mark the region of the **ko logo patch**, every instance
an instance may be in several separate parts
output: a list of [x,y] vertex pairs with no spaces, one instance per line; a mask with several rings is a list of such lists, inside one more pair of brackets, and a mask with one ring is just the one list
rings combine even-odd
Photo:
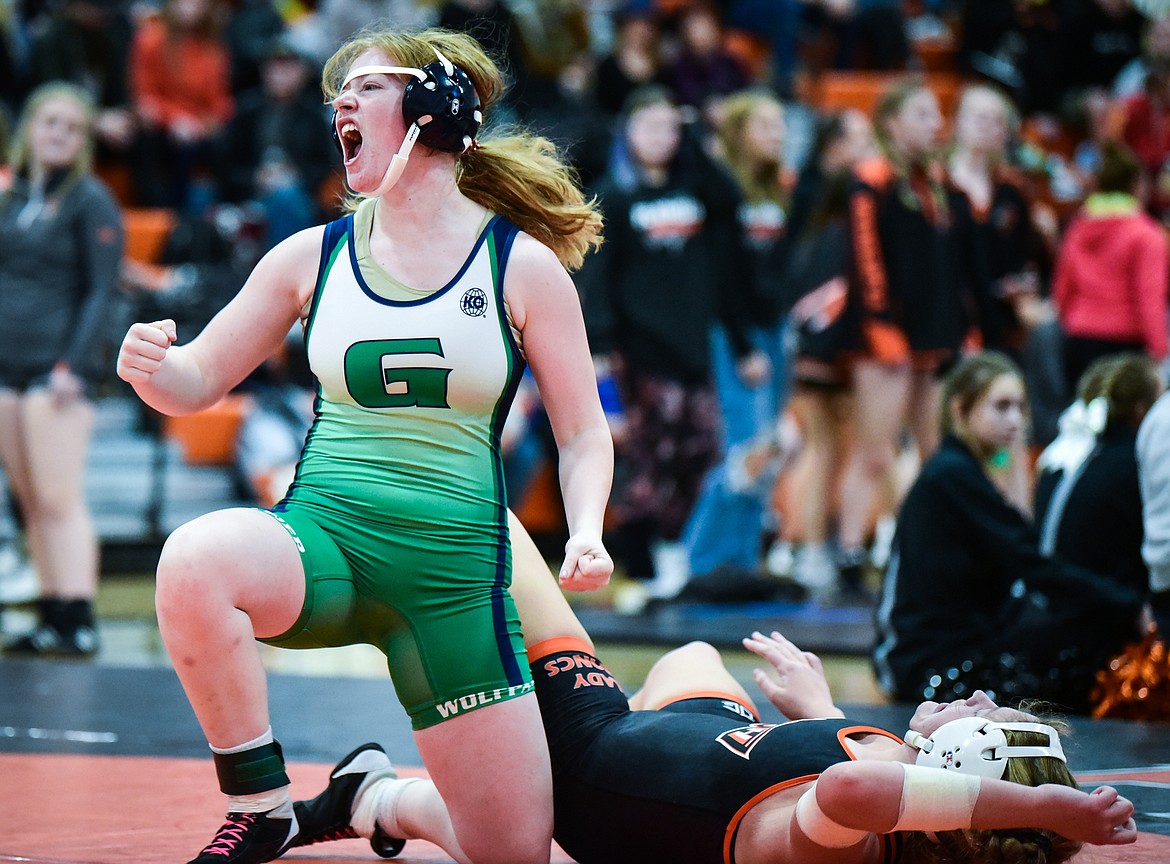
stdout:
[[467,290],[462,296],[460,303],[460,308],[462,312],[470,317],[478,317],[482,316],[486,313],[487,305],[487,296],[483,290],[474,287]]

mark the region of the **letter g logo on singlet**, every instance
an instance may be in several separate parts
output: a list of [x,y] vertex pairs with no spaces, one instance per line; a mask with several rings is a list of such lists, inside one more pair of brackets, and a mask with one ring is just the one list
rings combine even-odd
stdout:
[[367,408],[425,407],[432,408],[450,408],[447,398],[450,369],[413,366],[395,366],[394,359],[401,355],[429,355],[444,356],[440,341],[436,338],[373,340],[355,343],[345,352],[344,369],[347,389],[356,403]]

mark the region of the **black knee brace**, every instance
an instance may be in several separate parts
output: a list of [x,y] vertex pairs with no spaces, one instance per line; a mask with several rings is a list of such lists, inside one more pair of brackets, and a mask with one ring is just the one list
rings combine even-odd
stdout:
[[223,754],[213,753],[214,762],[221,792],[228,795],[244,795],[265,792],[290,784],[279,742],[273,742],[236,753]]

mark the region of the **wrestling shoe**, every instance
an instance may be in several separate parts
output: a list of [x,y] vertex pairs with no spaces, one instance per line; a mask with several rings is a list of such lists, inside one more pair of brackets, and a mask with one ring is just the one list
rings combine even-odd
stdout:
[[[376,779],[396,779],[397,775],[382,747],[375,743],[368,743],[359,747],[342,759],[330,774],[330,781],[326,789],[311,800],[294,802],[294,810],[300,830],[291,845],[297,847],[328,841],[360,837],[350,823],[355,799],[360,787],[367,778],[376,775]],[[375,854],[385,858],[395,857],[403,850],[406,840],[388,837],[378,826],[369,841]]]
[[262,864],[276,859],[291,846],[293,827],[292,809],[286,804],[264,813],[228,813],[224,825],[218,830],[213,841],[200,852],[189,864]]

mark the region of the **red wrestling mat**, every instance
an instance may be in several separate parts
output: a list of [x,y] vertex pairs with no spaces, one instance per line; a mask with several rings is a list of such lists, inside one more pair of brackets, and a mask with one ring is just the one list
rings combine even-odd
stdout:
[[[1170,767],[1161,766],[1146,768],[1118,769],[1078,773],[1077,780],[1088,789],[1102,784],[1114,786],[1125,796],[1139,804],[1142,790],[1155,790],[1170,791]],[[1126,847],[1101,848],[1088,846],[1075,860],[1080,864],[1144,864],[1156,862],[1170,862],[1170,836],[1142,833],[1136,844]],[[1138,822],[1141,828],[1146,815],[1139,811]],[[1165,820],[1170,814],[1159,812],[1158,817]]]
[[[0,864],[152,864],[187,861],[209,842],[222,821],[223,805],[211,760],[55,754],[0,754]],[[324,864],[331,862],[381,861],[363,840],[347,840],[291,851],[282,860]],[[332,764],[290,763],[293,797],[308,798],[325,788]],[[412,839],[395,862],[448,862],[452,860],[434,845]],[[555,849],[553,864],[571,864],[571,859]],[[421,769],[402,769],[403,776],[425,776]]]
[[[151,864],[188,860],[210,840],[224,815],[211,760],[142,757],[53,754],[0,754],[0,864]],[[1144,833],[1133,846],[1107,848],[1089,847],[1075,860],[1080,864],[1165,864],[1170,861],[1170,837]],[[363,840],[348,840],[292,851],[283,860],[323,864],[379,860]],[[1085,773],[1077,778],[1088,785],[1108,783],[1125,790],[1127,784],[1170,786],[1170,768]],[[294,797],[310,797],[324,788],[331,764],[292,763],[289,767]],[[451,862],[440,849],[422,841],[410,841],[398,862]],[[564,852],[554,850],[553,864],[572,864]],[[406,768],[401,772],[408,776],[425,776],[420,769]]]

